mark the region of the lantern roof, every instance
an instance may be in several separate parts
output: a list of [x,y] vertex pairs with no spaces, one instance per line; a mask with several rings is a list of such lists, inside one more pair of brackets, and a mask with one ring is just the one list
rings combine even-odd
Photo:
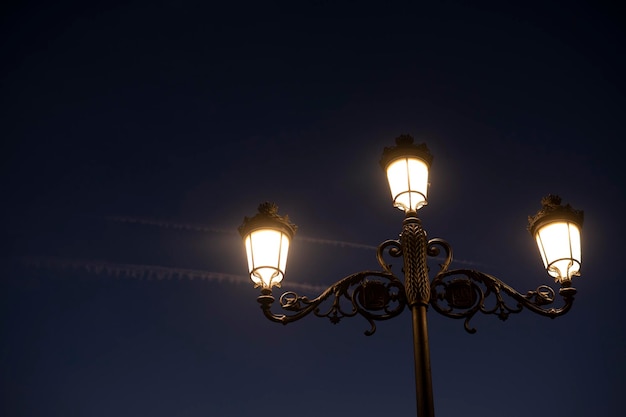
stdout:
[[385,147],[380,162],[381,167],[385,170],[390,163],[398,158],[415,157],[424,161],[429,167],[432,163],[433,157],[425,143],[418,144],[414,144],[414,138],[410,135],[404,134],[399,136],[395,139],[396,143],[396,146],[389,147]]
[[276,229],[283,231],[292,239],[297,229],[296,225],[290,222],[288,215],[282,216],[278,214],[278,207],[275,203],[269,202],[263,202],[258,207],[258,213],[252,217],[244,217],[243,224],[237,229],[243,239],[244,237],[254,230],[263,228]]
[[582,228],[584,217],[584,212],[581,210],[576,210],[569,204],[561,205],[561,199],[559,196],[550,194],[541,199],[542,207],[534,216],[528,216],[528,231],[534,236],[540,227],[548,223],[558,221],[569,221],[577,224],[579,228]]

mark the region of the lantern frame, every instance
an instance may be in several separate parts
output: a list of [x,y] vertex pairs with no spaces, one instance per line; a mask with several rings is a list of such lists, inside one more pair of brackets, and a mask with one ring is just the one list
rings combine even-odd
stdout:
[[[279,216],[278,207],[275,203],[264,202],[258,206],[258,213],[252,218],[246,217],[238,230],[244,242],[248,263],[250,277],[256,286],[270,289],[274,286],[280,287],[280,284],[284,277],[290,243],[297,229],[296,225],[290,222],[288,216]],[[268,234],[262,232],[273,232],[268,241]]]
[[[563,286],[569,286],[573,276],[579,276],[582,262],[582,229],[584,218],[584,212],[573,208],[569,204],[561,206],[561,197],[554,195],[548,195],[542,199],[542,207],[535,216],[529,216],[528,230],[535,239],[547,273]],[[558,246],[567,247],[567,253],[565,257],[563,251],[547,247],[549,243],[542,232],[547,227],[555,227],[559,223],[563,224],[563,236],[559,237]],[[553,259],[553,253],[561,253],[559,257]],[[565,243],[560,239],[569,239]]]
[[[406,134],[396,137],[396,146],[384,148],[380,163],[386,174],[394,206],[406,212],[415,212],[428,203],[427,195],[429,184],[429,173],[433,158],[425,143],[415,144],[412,136]],[[422,180],[416,184],[414,180],[422,176]],[[403,171],[394,175],[394,171]]]

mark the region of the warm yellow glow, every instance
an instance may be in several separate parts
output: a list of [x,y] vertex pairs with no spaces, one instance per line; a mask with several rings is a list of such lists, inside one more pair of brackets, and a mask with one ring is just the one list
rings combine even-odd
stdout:
[[270,229],[258,229],[253,231],[246,237],[244,242],[247,255],[250,276],[256,287],[270,288],[273,286],[279,286],[284,276],[289,246],[289,239],[287,235],[281,231]]
[[417,210],[427,204],[428,170],[428,165],[420,159],[407,157],[395,160],[387,168],[387,176],[392,197],[394,202],[394,206],[405,211],[413,210]]
[[547,272],[559,282],[570,281],[572,277],[580,275],[581,253],[581,245],[580,230],[574,223],[562,221],[550,223],[542,227],[537,231],[536,238],[539,249]]

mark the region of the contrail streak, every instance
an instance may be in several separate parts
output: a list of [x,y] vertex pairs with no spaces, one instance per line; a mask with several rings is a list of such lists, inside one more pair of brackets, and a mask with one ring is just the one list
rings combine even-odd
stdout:
[[[236,283],[251,283],[248,276],[190,269],[177,268],[154,265],[124,264],[93,260],[66,259],[53,257],[23,257],[18,260],[24,267],[39,269],[54,269],[67,270],[97,275],[102,275],[120,278],[146,280],[201,280]],[[311,284],[290,282],[289,287],[303,290],[321,292],[325,287]]]
[[122,216],[106,216],[105,219],[110,221],[122,223],[130,223],[155,226],[174,229],[183,230],[197,231],[211,233],[234,234],[236,233],[234,231],[215,228],[198,224],[170,222],[152,219],[141,218]]
[[314,238],[303,236],[296,236],[295,239],[304,241],[314,243],[339,247],[345,247],[361,249],[372,250],[377,250],[376,246],[362,244],[343,241]]
[[[199,224],[181,223],[141,218],[121,216],[107,216],[106,219],[115,222],[140,224],[180,230],[186,230],[210,233],[229,234],[233,235],[237,233],[233,230],[226,230]],[[377,250],[376,246],[362,244],[350,242],[326,239],[322,239],[298,235],[294,239],[308,242],[339,247],[346,247],[370,250]]]
[[[123,223],[132,223],[146,225],[182,230],[187,230],[210,233],[231,234],[236,234],[235,230],[226,230],[198,224],[181,223],[141,218],[122,216],[106,216],[106,220]],[[375,250],[379,249],[375,246],[357,243],[329,239],[325,239],[296,235],[295,239],[311,243],[333,246],[377,251]],[[481,265],[483,264],[471,261],[454,259],[453,263],[458,264],[471,265]],[[441,257],[435,259],[443,260]]]

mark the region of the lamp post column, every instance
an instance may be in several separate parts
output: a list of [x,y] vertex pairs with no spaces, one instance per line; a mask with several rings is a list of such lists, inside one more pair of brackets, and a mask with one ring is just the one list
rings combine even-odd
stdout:
[[417,409],[417,417],[434,417],[434,409],[430,358],[427,323],[427,309],[430,299],[430,283],[427,266],[427,239],[426,234],[415,211],[408,211],[404,220],[400,240],[404,263],[405,286],[407,299],[412,315],[413,339]]

